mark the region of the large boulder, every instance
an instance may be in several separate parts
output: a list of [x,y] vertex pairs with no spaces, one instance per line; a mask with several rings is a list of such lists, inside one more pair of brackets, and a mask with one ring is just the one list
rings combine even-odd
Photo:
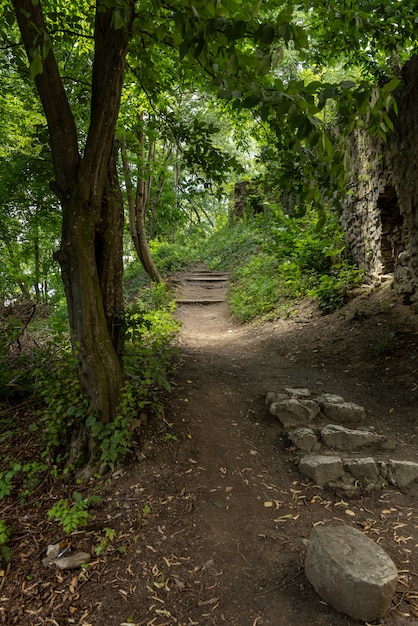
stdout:
[[394,595],[398,577],[396,566],[382,548],[358,530],[346,525],[328,525],[314,528],[308,544],[305,566],[305,571],[307,578],[321,598],[335,609],[346,614],[353,619],[368,622],[380,619],[389,611]]

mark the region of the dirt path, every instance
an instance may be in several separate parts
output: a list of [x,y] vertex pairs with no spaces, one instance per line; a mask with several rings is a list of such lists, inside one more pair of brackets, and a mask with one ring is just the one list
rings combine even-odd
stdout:
[[[351,401],[367,400],[370,411],[389,402],[384,411],[402,405],[404,420],[397,423],[400,447],[411,426],[408,420],[408,401],[401,395],[395,398],[389,384],[372,389],[382,375],[377,369],[372,383],[363,377],[371,364],[359,361],[345,348],[340,356],[337,339],[330,339],[330,352],[324,364],[321,344],[315,349],[316,331],[322,339],[326,333],[320,321],[278,322],[275,326],[243,327],[231,322],[224,299],[226,291],[225,276],[207,276],[200,266],[194,273],[179,277],[178,316],[182,323],[180,342],[184,363],[177,377],[167,416],[169,452],[157,447],[146,463],[147,479],[138,475],[143,495],[148,494],[150,509],[143,527],[147,548],[138,551],[143,573],[136,580],[135,594],[129,596],[129,606],[136,624],[162,625],[299,626],[307,624],[340,626],[357,623],[323,605],[302,574],[306,545],[314,524],[336,521],[360,527],[385,547],[403,572],[396,607],[380,624],[390,626],[418,623],[413,595],[418,573],[413,548],[418,544],[418,519],[413,502],[414,492],[385,492],[351,501],[313,486],[297,472],[298,455],[289,447],[276,421],[268,416],[264,404],[265,392],[285,386],[299,386],[339,393]],[[370,419],[389,432],[390,426],[371,414]],[[100,608],[109,611],[109,602]],[[309,338],[302,335],[309,328]]]
[[[91,626],[223,626],[355,626],[355,622],[322,603],[305,579],[303,568],[307,540],[314,525],[335,521],[358,527],[387,550],[400,571],[398,591],[391,612],[380,622],[382,626],[413,626],[418,624],[418,514],[416,510],[417,484],[400,491],[390,489],[354,499],[313,486],[297,469],[298,451],[290,447],[276,420],[269,415],[263,402],[267,392],[289,386],[336,393],[367,408],[368,423],[395,442],[394,458],[416,459],[417,414],[418,322],[411,310],[396,303],[390,290],[364,290],[344,310],[324,318],[303,305],[294,317],[256,326],[240,326],[229,319],[225,299],[229,276],[208,273],[199,267],[177,278],[179,307],[176,314],[183,324],[179,341],[183,362],[173,382],[173,392],[167,399],[164,427],[157,432],[152,421],[138,443],[138,462],[118,471],[101,487],[102,503],[96,507],[94,521],[70,536],[72,549],[89,551],[94,557],[86,570],[60,572],[41,564],[47,545],[60,539],[58,526],[29,510],[14,541],[19,543],[19,559],[0,572],[0,623],[36,626],[41,624]],[[51,506],[47,495],[44,509]]]

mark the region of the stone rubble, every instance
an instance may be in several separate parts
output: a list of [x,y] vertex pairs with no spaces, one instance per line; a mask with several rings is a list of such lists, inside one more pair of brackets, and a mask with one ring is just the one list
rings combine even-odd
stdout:
[[[382,458],[382,454],[392,454],[396,446],[371,428],[347,428],[342,425],[328,422],[332,418],[338,422],[347,422],[352,426],[366,421],[366,413],[364,408],[352,402],[347,402],[340,396],[328,393],[314,394],[309,389],[299,388],[286,388],[280,391],[267,393],[265,400],[271,414],[277,418],[292,445],[305,454],[299,461],[299,470],[321,487],[330,487],[337,490],[342,490],[349,495],[354,495],[363,491],[367,492],[388,487],[404,487],[418,480],[418,463],[410,461]],[[365,447],[374,449],[379,458],[368,456],[355,456]]]

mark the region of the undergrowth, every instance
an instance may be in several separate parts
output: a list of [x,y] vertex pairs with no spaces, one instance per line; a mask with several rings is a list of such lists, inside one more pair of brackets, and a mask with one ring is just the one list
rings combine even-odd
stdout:
[[[14,412],[6,408],[0,412],[0,501],[11,497],[22,503],[32,496],[46,476],[50,479],[72,476],[78,468],[71,465],[72,434],[83,425],[94,439],[98,448],[98,467],[112,468],[124,461],[134,445],[135,424],[139,415],[144,413],[163,422],[163,393],[170,390],[169,378],[176,363],[176,351],[172,343],[178,332],[178,324],[172,315],[174,307],[170,293],[163,284],[144,288],[139,297],[127,306],[125,320],[126,338],[125,365],[125,381],[118,413],[111,423],[105,424],[99,420],[81,391],[76,360],[70,345],[66,316],[60,313],[45,320],[43,327],[37,326],[35,346],[26,356],[32,365],[30,376],[32,389],[26,427],[20,428],[15,422]],[[77,495],[60,499],[49,512],[50,519],[58,519],[67,533],[89,520],[89,510],[93,500],[82,498]],[[38,458],[25,459],[24,452],[18,461],[7,454],[7,446],[16,449],[20,437],[32,438],[37,444],[30,449]],[[0,537],[6,538],[7,528],[0,519]],[[7,558],[8,553],[6,545],[0,552],[0,560]]]
[[241,321],[249,321],[260,316],[276,316],[289,311],[297,300],[307,296],[317,300],[319,308],[326,314],[340,307],[346,302],[350,288],[362,281],[363,275],[351,260],[337,214],[329,211],[323,220],[312,210],[307,210],[303,216],[289,217],[278,207],[270,207],[268,216],[261,214],[232,225],[228,225],[216,232],[206,241],[202,250],[202,259],[211,267],[234,269],[230,294],[230,306],[232,314]]

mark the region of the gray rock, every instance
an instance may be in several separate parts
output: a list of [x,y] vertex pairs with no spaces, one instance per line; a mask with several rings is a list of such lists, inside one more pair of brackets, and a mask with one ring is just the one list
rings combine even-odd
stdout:
[[321,430],[321,437],[324,443],[329,447],[344,450],[351,450],[371,444],[380,443],[384,441],[384,437],[373,432],[365,430],[357,430],[344,428],[343,426],[330,424],[325,427]]
[[359,458],[343,459],[344,469],[352,475],[356,479],[364,483],[365,479],[369,482],[375,483],[379,475],[379,469],[375,461],[372,457],[366,457],[364,458]]
[[344,470],[341,458],[336,456],[318,455],[306,455],[299,461],[299,471],[310,478],[318,485],[322,487],[328,483],[338,481],[344,474]]
[[309,389],[301,388],[286,388],[285,390],[290,396],[298,398],[303,398],[307,399],[311,398],[311,393]]
[[290,398],[279,402],[274,402],[270,407],[270,413],[278,418],[284,428],[293,428],[291,427],[306,425],[319,414],[320,409],[318,404],[312,400]]
[[339,404],[344,403],[344,398],[341,396],[333,394],[325,393],[320,395],[317,399],[321,406],[325,404]]
[[407,461],[388,460],[387,469],[388,473],[387,477],[389,482],[393,484],[401,487],[405,486],[418,479],[418,463]]
[[80,567],[91,560],[91,554],[84,552],[77,552],[64,557],[52,559],[48,558],[43,559],[43,563],[49,566],[53,565],[57,566],[60,570],[74,569]]
[[321,598],[337,610],[343,612],[353,619],[370,622],[381,618],[388,612],[394,596],[398,575],[394,563],[382,548],[356,529],[343,525],[330,525],[314,528],[308,544],[305,568],[307,578]]
[[333,402],[325,402],[320,405],[326,418],[332,421],[340,422],[359,423],[365,421],[366,415],[364,408],[354,403],[348,402],[343,402],[339,403]]
[[307,427],[301,427],[288,432],[288,437],[292,443],[296,446],[301,450],[305,452],[311,452],[318,442],[317,437],[315,433],[311,428]]
[[265,402],[266,406],[270,407],[273,403],[282,401],[288,399],[288,395],[284,393],[268,392],[266,395]]

